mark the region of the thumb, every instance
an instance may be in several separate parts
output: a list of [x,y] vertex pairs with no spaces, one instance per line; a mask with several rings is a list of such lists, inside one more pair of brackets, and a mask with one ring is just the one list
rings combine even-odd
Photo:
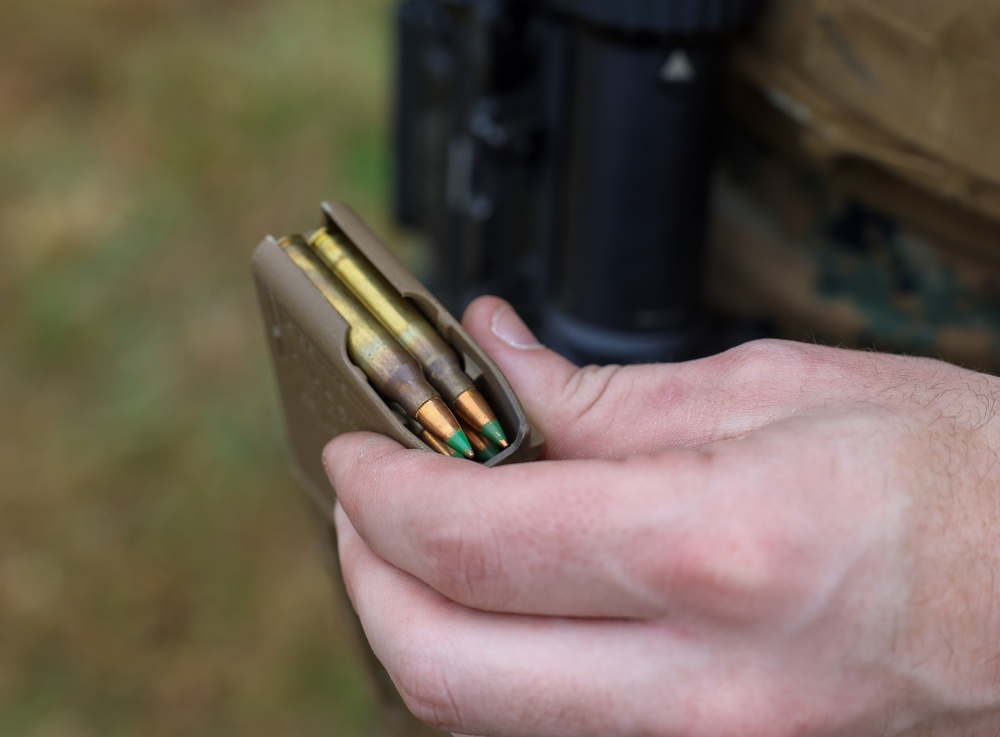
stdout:
[[541,344],[508,303],[495,297],[480,297],[469,306],[463,319],[464,327],[492,358],[507,378],[532,422],[545,435],[548,458],[617,457],[657,450],[668,445],[686,444],[693,439],[678,418],[691,419],[690,394],[677,379],[678,369],[672,365],[579,367]]

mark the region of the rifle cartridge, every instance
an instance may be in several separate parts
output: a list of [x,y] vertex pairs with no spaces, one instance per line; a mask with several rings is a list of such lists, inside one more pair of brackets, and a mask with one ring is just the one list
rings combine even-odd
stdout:
[[495,414],[467,374],[463,371],[457,354],[413,304],[399,294],[346,237],[321,228],[307,236],[308,244],[330,270],[338,277],[378,320],[419,362],[429,383],[434,386],[453,409],[501,447],[507,447],[508,442]]
[[300,237],[287,237],[278,240],[284,251],[317,288],[348,324],[347,349],[352,362],[360,368],[374,387],[382,396],[399,404],[406,414],[464,456],[470,458],[474,455],[466,435],[435,389],[426,381],[419,365],[407,351],[330,272]]

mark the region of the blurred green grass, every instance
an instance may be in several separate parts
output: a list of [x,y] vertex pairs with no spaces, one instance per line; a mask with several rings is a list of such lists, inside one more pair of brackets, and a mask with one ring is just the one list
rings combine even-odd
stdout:
[[318,202],[333,197],[349,201],[376,229],[386,233],[392,2],[333,0],[42,0],[4,0],[0,11],[0,458],[0,735],[58,737],[97,735],[372,735],[377,721],[351,641],[338,615],[305,508],[286,472],[283,433],[248,270],[249,253],[264,234],[289,232],[319,223]]

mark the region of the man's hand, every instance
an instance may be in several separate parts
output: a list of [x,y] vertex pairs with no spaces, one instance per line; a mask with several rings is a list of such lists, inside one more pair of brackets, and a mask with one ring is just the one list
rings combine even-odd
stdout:
[[1000,421],[996,417],[1000,380],[934,361],[771,341],[751,343],[714,357],[680,364],[579,369],[536,343],[508,304],[485,297],[466,314],[465,326],[498,363],[548,442],[544,461],[493,468],[408,449],[373,434],[344,435],[330,444],[324,456],[341,503],[336,514],[342,568],[352,600],[374,649],[416,716],[440,728],[473,735],[597,737],[628,735],[743,737],[798,735],[997,735],[1000,728],[1000,467]]

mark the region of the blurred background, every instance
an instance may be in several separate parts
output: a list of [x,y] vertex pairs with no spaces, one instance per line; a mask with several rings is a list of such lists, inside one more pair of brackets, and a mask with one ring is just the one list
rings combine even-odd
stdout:
[[[0,734],[21,737],[295,735],[372,736],[379,728],[356,644],[334,599],[308,509],[287,473],[283,428],[249,272],[250,253],[265,234],[284,234],[319,225],[322,199],[344,199],[418,271],[422,249],[390,221],[390,122],[394,3],[387,0],[0,0],[0,609]],[[758,32],[737,45],[725,102],[731,121],[723,147],[707,287],[708,301],[722,314],[761,319],[785,337],[933,355],[1000,372],[1000,147],[991,146],[1000,84],[999,13],[991,2],[770,0]]]
[[216,0],[4,0],[0,7],[0,466],[0,734],[39,737],[135,735],[369,735],[376,724],[363,673],[337,611],[305,505],[287,474],[283,432],[248,268],[251,251],[266,233],[281,234],[319,224],[319,201],[334,197],[349,201],[378,232],[392,235],[388,217],[391,2]]

